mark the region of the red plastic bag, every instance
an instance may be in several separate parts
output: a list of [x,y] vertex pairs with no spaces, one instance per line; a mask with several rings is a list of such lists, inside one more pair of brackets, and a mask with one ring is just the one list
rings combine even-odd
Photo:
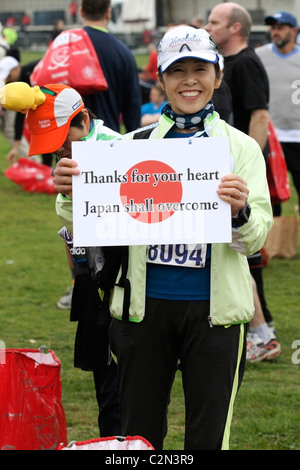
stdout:
[[19,160],[6,170],[4,171],[4,175],[11,180],[22,187],[25,191],[30,192],[34,192],[52,194],[56,193],[54,186],[52,171],[51,167],[34,161],[30,159],[22,156]]
[[22,349],[6,349],[1,356],[0,369],[0,450],[55,450],[62,443],[67,443],[67,432],[65,416],[61,400],[61,394],[62,390],[60,374],[61,364],[54,352],[49,350],[46,355],[43,351],[42,350]]
[[93,45],[87,33],[84,29],[74,29],[72,30],[67,30],[59,34],[51,44],[44,56],[34,69],[32,74],[30,80],[32,86],[42,86],[47,84],[60,83],[69,85],[75,89],[83,96],[101,91],[105,91],[109,88]]
[[74,442],[70,443],[67,447],[60,445],[57,450],[111,450],[126,451],[149,450],[154,450],[153,446],[145,439],[139,436],[130,437],[130,436],[125,438],[119,437],[115,437],[101,438],[80,442]]
[[268,135],[269,149],[267,169],[267,177],[271,199],[271,203],[280,203],[286,201],[291,197],[289,181],[287,168],[285,159],[283,151],[280,143],[278,139],[273,125],[271,121],[269,121],[269,128]]

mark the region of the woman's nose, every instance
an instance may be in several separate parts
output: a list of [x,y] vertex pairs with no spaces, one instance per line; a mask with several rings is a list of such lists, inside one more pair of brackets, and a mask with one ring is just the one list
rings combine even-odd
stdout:
[[196,75],[192,73],[191,73],[187,75],[186,79],[186,83],[190,86],[194,85],[197,81]]

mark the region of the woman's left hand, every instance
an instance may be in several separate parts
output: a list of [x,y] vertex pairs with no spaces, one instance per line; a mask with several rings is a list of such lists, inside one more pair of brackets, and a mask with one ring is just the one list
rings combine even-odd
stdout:
[[221,181],[222,181],[217,192],[219,196],[223,201],[228,202],[231,206],[231,216],[234,218],[245,205],[248,199],[249,191],[246,182],[238,175],[234,174],[230,174],[223,177]]

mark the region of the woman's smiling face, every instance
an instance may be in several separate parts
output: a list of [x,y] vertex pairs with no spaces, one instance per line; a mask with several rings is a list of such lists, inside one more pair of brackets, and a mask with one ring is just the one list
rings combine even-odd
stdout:
[[162,87],[166,93],[170,102],[172,108],[175,113],[183,115],[190,114],[194,114],[200,111],[211,99],[215,89],[219,87],[222,79],[216,76],[216,70],[214,64],[197,59],[187,58],[178,61],[170,66],[164,74],[159,76],[159,80]]

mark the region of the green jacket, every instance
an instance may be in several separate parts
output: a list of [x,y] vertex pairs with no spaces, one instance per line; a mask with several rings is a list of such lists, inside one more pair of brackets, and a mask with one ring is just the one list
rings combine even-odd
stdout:
[[[247,183],[249,190],[249,196],[248,200],[251,207],[251,215],[248,223],[237,229],[232,229],[232,244],[213,244],[211,259],[211,280],[210,315],[212,324],[228,326],[232,324],[249,322],[254,314],[253,291],[247,256],[259,251],[263,246],[268,232],[272,225],[273,219],[266,174],[265,162],[259,146],[255,140],[220,120],[218,114],[214,113],[212,117],[205,122],[205,128],[209,137],[229,137],[231,153],[231,168],[232,172],[240,175]],[[144,318],[145,304],[146,274],[147,246],[129,246],[129,262],[127,276],[131,284],[130,313],[130,321],[139,322]],[[113,318],[122,319],[122,314],[124,290],[116,286],[112,293],[110,311]],[[163,139],[174,123],[162,114],[158,126],[154,128],[149,138]],[[134,137],[132,132],[129,138]]]

